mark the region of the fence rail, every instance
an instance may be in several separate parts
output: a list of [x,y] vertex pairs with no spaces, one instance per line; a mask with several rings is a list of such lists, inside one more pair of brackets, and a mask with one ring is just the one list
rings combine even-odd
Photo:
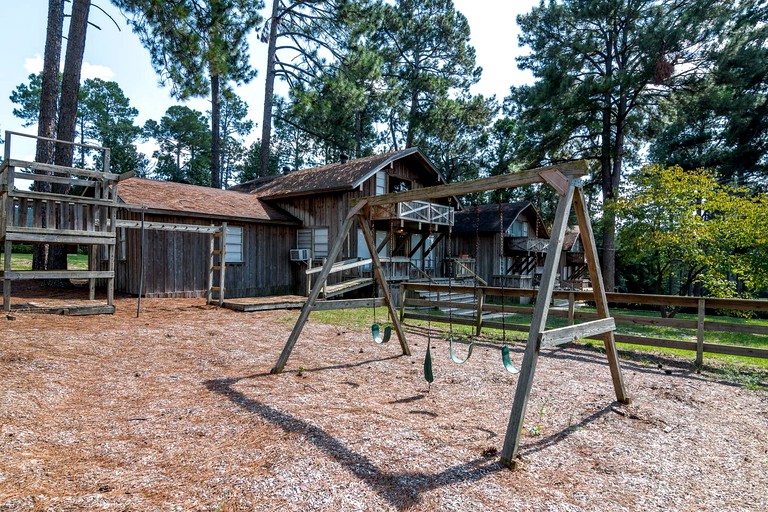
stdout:
[[[626,314],[612,314],[619,328],[615,335],[616,342],[656,347],[688,350],[696,353],[696,364],[702,364],[704,353],[733,355],[768,359],[768,349],[705,342],[705,332],[729,332],[768,336],[768,326],[706,320],[705,310],[723,310],[768,312],[768,300],[733,299],[614,293],[607,293],[608,302],[615,304],[649,306],[671,306],[691,308],[697,311],[697,319],[666,318]],[[474,326],[477,335],[481,334],[483,327],[525,332],[529,331],[529,325],[507,321],[485,320],[481,317],[484,312],[528,314],[532,313],[531,307],[488,303],[487,297],[522,297],[536,299],[537,290],[514,288],[432,285],[417,283],[402,283],[400,319],[426,320]],[[574,304],[578,301],[594,301],[594,295],[588,291],[554,291],[552,298],[556,300],[567,300],[567,309],[554,308],[548,313],[551,317],[566,318],[570,326],[580,321],[591,321],[599,318],[597,313],[577,311]],[[620,332],[628,325],[661,326],[695,330],[697,341],[639,336]],[[477,293],[478,299],[475,305],[445,301],[431,301],[407,296],[409,292],[419,291],[466,293]],[[408,307],[418,308],[436,307],[467,309],[471,307],[476,311],[472,317],[443,317],[405,310]],[[595,336],[589,339],[603,339],[599,336]]]

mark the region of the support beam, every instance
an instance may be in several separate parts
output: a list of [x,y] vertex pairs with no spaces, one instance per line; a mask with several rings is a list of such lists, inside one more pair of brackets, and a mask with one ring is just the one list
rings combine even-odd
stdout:
[[375,240],[369,226],[362,215],[358,217],[360,227],[372,258],[372,268],[379,284],[382,288],[385,302],[396,333],[400,343],[403,354],[410,356],[411,353],[399,320],[399,316],[394,307],[388,285],[384,274],[379,256],[375,250]]
[[556,270],[562,248],[575,187],[572,183],[565,195],[561,197],[557,208],[555,220],[552,228],[541,285],[537,297],[531,322],[529,334],[516,390],[512,409],[502,449],[500,462],[507,467],[514,469],[517,464],[516,459],[526,411],[539,354],[539,334],[545,331],[546,322],[555,282]]
[[339,233],[330,250],[325,264],[300,313],[296,323],[282,351],[276,364],[271,371],[272,374],[277,374],[282,372],[314,305],[320,294],[330,273],[333,263],[340,253],[347,235],[352,226],[354,221],[358,214],[367,204],[365,199],[355,205],[348,214],[340,228]]
[[459,196],[491,190],[524,186],[543,182],[542,173],[556,170],[569,178],[578,178],[587,174],[587,164],[585,160],[580,160],[508,174],[455,183],[369,197],[365,199],[369,206],[375,206],[419,200],[425,200]]
[[[579,188],[575,191],[574,204],[580,230],[582,244],[584,248],[585,257],[590,275],[597,310],[599,318],[609,318],[608,302],[600,268],[597,249],[586,203],[583,196],[583,191]],[[624,403],[630,403],[624,384],[616,346],[614,332],[603,333],[603,339],[617,401]]]
[[616,331],[615,323],[613,318],[603,318],[605,319],[596,320],[546,331],[539,334],[539,343],[540,349],[547,348],[560,345],[581,339],[609,332]]

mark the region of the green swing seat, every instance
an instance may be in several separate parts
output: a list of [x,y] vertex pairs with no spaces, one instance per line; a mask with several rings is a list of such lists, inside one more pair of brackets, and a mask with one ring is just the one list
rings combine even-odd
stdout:
[[455,364],[462,364],[469,360],[472,354],[475,344],[473,341],[469,345],[467,354],[465,358],[461,359],[454,351],[453,345],[454,339],[451,337],[449,337],[449,350],[451,358]]
[[519,369],[515,367],[511,360],[510,355],[510,351],[508,346],[503,346],[501,349],[502,359],[504,367],[510,374],[519,374]]
[[431,339],[428,339],[428,343],[425,356],[424,365],[423,364],[424,377],[427,382],[431,384],[434,380],[432,369],[431,344]]
[[371,327],[372,334],[374,342],[378,344],[382,344],[386,343],[391,339],[392,326],[385,326],[383,336],[381,335],[381,331],[378,323],[374,323]]

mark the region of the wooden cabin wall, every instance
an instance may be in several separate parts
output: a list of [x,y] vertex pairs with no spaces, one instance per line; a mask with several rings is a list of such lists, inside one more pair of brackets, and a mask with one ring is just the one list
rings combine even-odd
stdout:
[[[290,262],[289,251],[297,229],[291,226],[249,223],[241,223],[230,221],[227,225],[243,227],[243,263],[227,263],[226,272],[225,296],[229,298],[289,294],[296,293],[296,277],[299,265]],[[145,230],[145,243],[143,295],[147,297],[203,297],[206,293],[210,244],[210,235],[206,234],[167,231]],[[126,260],[116,260],[116,290],[134,295],[139,294],[140,229],[126,229]],[[147,214],[144,221],[186,224],[210,225],[211,221],[206,219],[180,216]],[[121,218],[139,220],[139,214],[125,212]],[[217,226],[222,221],[213,221]]]
[[[501,236],[497,233],[481,233],[478,235],[470,235],[452,236],[452,254],[457,257],[463,254],[467,254],[472,258],[476,258],[476,273],[489,284],[493,284],[493,275],[498,274],[500,249],[501,250],[499,242]],[[476,252],[479,244],[479,256]]]

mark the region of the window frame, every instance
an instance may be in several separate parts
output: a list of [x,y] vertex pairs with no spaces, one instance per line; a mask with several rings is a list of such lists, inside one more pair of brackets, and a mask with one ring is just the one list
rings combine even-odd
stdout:
[[[244,262],[244,230],[243,226],[227,226],[227,234],[225,242],[225,264],[239,264]],[[239,241],[234,243],[232,235],[235,231],[239,232]],[[238,253],[239,252],[239,259],[234,260],[230,259],[232,254]],[[232,246],[239,247],[239,251],[235,251]]]

